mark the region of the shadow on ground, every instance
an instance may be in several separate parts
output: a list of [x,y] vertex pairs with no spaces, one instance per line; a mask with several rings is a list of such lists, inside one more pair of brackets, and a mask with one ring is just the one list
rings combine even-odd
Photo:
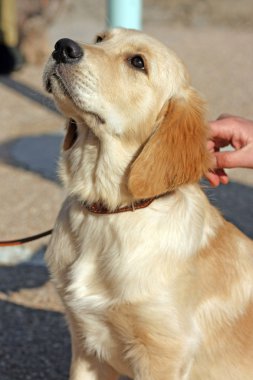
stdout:
[[220,210],[226,219],[234,224],[249,237],[253,238],[253,188],[249,186],[244,185],[232,182],[227,185],[221,185],[217,188],[213,189],[209,187],[205,191],[211,202],[213,204]]
[[38,174],[47,179],[58,182],[57,168],[61,142],[63,137],[61,133],[56,134],[47,134],[32,136],[26,136],[21,138],[10,140],[0,145],[0,156],[1,160],[16,167],[19,167],[32,172]]
[[[60,380],[68,378],[68,374],[70,358],[70,340],[65,320],[62,314],[56,312],[32,309],[4,301],[0,301],[0,376],[1,380]],[[42,266],[24,265],[19,265],[15,267],[0,267],[0,292],[7,292],[14,291],[24,288],[33,288],[41,286],[48,281],[48,273],[46,268]]]
[[22,82],[12,78],[11,76],[0,75],[0,84],[1,84],[10,89],[16,92],[26,98],[42,106],[48,110],[54,113],[59,114],[59,112],[55,106],[53,100],[47,96],[35,89]]
[[[30,308],[4,301],[0,301],[0,380],[67,380],[69,371],[71,349],[69,332],[63,314],[57,312],[41,310]],[[20,264],[22,265],[7,267],[0,267],[0,292],[7,293],[13,291],[17,291],[23,288],[30,289],[38,288],[47,282],[49,278],[46,267],[29,264]]]
[[16,305],[8,302],[2,301],[0,305],[1,313],[0,327],[1,333],[1,341],[0,366],[1,380],[48,380],[67,379],[70,359],[70,343],[68,331],[62,314],[54,312],[32,309]]

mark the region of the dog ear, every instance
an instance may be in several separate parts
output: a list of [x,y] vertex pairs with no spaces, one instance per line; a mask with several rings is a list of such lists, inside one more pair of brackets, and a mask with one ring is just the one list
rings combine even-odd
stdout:
[[133,196],[138,199],[152,197],[156,195],[171,191],[184,184],[197,182],[208,169],[211,161],[206,145],[207,137],[207,126],[204,120],[204,105],[202,101],[194,90],[190,89],[186,98],[172,98],[169,102],[163,120],[148,140],[130,167],[128,182],[128,187]]
[[63,150],[65,151],[71,148],[74,144],[78,136],[77,130],[77,126],[74,120],[70,119],[67,122],[66,129],[67,131],[64,139],[63,146]]

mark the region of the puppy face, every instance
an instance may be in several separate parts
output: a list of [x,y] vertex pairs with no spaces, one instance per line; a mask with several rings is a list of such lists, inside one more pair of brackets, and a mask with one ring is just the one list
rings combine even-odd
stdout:
[[[57,46],[45,69],[44,82],[48,91],[53,93],[56,103],[67,117],[85,125],[101,142],[113,138],[132,146],[136,155],[129,155],[128,182],[128,189],[134,197],[143,198],[159,194],[173,189],[182,184],[197,181],[207,168],[207,157],[205,149],[206,129],[203,119],[203,106],[196,93],[190,88],[187,73],[184,66],[174,53],[152,38],[140,32],[123,29],[116,29],[97,36],[95,44],[76,44],[69,56],[78,51],[78,59],[66,59],[58,56]],[[70,127],[64,145],[68,149],[74,140],[75,130]],[[185,156],[189,150],[190,155]]]
[[186,74],[183,66],[171,51],[166,50],[163,45],[140,32],[119,29],[97,36],[95,44],[79,44],[84,53],[82,59],[76,64],[57,63],[52,56],[47,65],[44,76],[44,81],[47,87],[52,92],[59,107],[67,117],[82,119],[99,135],[103,133],[113,134],[121,136],[132,132],[148,134],[143,126],[153,125],[166,100],[178,93],[186,81]]

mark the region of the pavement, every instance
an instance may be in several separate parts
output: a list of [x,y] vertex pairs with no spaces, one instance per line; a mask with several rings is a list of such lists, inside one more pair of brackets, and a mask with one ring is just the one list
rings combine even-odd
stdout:
[[[34,66],[26,65],[21,71],[14,73],[9,77],[4,76],[0,77],[0,118],[1,122],[0,135],[0,240],[28,236],[52,228],[63,198],[63,193],[57,177],[57,159],[63,131],[63,119],[42,87],[43,66]],[[45,238],[20,248],[0,248],[0,380],[23,380],[36,379],[59,380],[67,379],[70,359],[70,341],[62,306],[50,282],[43,258],[49,238]],[[171,25],[162,19],[157,6],[153,19],[149,7],[144,15],[144,30],[165,43],[177,52],[189,68],[193,84],[207,100],[209,119],[217,118],[223,112],[245,116],[253,119],[253,83],[252,79],[253,59],[252,41],[253,29],[218,25]],[[213,189],[205,185],[208,196],[229,220],[233,222],[249,236],[253,238],[253,171],[244,169],[229,171],[231,181],[229,185]],[[79,0],[74,7],[62,12],[48,31],[51,50],[57,38],[68,37],[89,42],[97,32],[105,29],[105,16],[101,8],[97,13],[88,0],[86,9]]]

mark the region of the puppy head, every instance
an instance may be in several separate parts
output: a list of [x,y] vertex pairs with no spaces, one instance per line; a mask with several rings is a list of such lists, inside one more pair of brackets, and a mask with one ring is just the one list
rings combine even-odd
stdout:
[[143,143],[153,129],[156,122],[157,116],[167,99],[179,92],[182,85],[187,79],[187,75],[183,66],[178,58],[162,44],[141,32],[124,29],[115,29],[98,36],[95,44],[83,44],[65,39],[59,41],[55,44],[55,49],[46,66],[44,74],[44,84],[48,91],[53,93],[55,101],[60,109],[67,117],[77,121],[82,121],[93,131],[98,138],[102,139],[109,135],[115,137]]
[[[183,184],[198,181],[209,165],[208,156],[205,146],[206,138],[206,125],[203,118],[203,105],[196,93],[190,86],[187,72],[184,66],[175,54],[158,41],[140,32],[123,29],[115,29],[98,36],[95,44],[76,44],[64,46],[62,41],[58,43],[45,69],[44,82],[48,91],[53,93],[56,102],[64,114],[71,120],[64,146],[65,151],[75,149],[74,143],[85,139],[79,137],[88,135],[92,145],[95,140],[90,138],[91,134],[103,145],[103,149],[98,149],[98,155],[109,155],[113,146],[119,160],[106,159],[102,162],[114,162],[118,167],[109,167],[110,173],[116,173],[123,178],[111,179],[111,182],[124,184],[132,198],[144,198],[170,191]],[[87,133],[87,128],[91,133]]]

